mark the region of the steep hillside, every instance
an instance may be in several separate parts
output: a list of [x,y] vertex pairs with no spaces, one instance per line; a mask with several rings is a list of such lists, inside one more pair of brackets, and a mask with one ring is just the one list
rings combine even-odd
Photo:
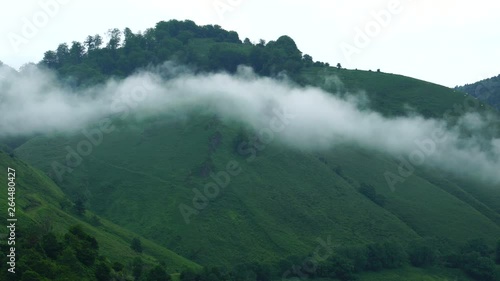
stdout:
[[[474,193],[487,188],[476,183],[472,185],[433,170],[421,169],[391,193],[384,176],[385,171],[397,171],[399,165],[396,159],[354,146],[339,146],[331,150],[319,152],[296,151],[275,141],[260,151],[255,159],[235,153],[235,143],[244,131],[247,137],[254,133],[242,125],[220,120],[217,116],[203,115],[178,120],[158,116],[140,123],[122,124],[119,131],[106,135],[104,141],[71,173],[65,174],[60,184],[67,194],[80,194],[88,199],[89,208],[105,218],[138,233],[199,263],[212,265],[233,264],[250,260],[268,260],[274,262],[285,256],[306,254],[314,249],[318,237],[330,236],[337,245],[360,244],[388,239],[407,241],[421,237],[438,237],[461,243],[473,238],[483,238],[493,244],[500,235],[498,205],[496,201],[484,201]],[[449,89],[408,78],[388,74],[337,70],[329,70],[346,81],[345,87],[356,87],[356,81],[364,81],[367,94],[377,106],[385,108],[387,114],[399,114],[396,109],[408,104],[431,116],[437,116],[446,110],[449,104],[465,102],[463,96]],[[55,176],[51,163],[56,161],[63,164],[67,155],[66,146],[75,147],[84,136],[77,134],[73,136],[40,136],[29,141],[14,151],[17,156]],[[208,174],[227,170],[229,161],[236,161],[242,173],[230,178],[230,184],[212,199],[207,207],[189,216],[188,224],[180,211],[180,206],[193,206],[193,188],[203,191],[204,185],[214,181]],[[383,204],[376,204],[357,190],[363,185],[370,185],[385,199]],[[319,74],[307,73],[305,77],[321,78]]]
[[[84,231],[95,237],[99,245],[100,253],[112,262],[119,262],[123,264],[130,264],[135,257],[141,257],[147,265],[157,264],[160,260],[169,265],[171,271],[180,270],[187,268],[197,269],[198,265],[186,259],[151,241],[141,237],[145,253],[139,254],[130,249],[130,241],[134,238],[140,236],[88,211],[83,215],[76,214],[72,203],[53,181],[40,171],[31,167],[25,163],[0,151],[0,179],[1,183],[7,183],[7,168],[9,167],[15,170],[16,191],[15,196],[15,207],[17,222],[16,234],[18,238],[31,237],[37,241],[47,233],[52,232],[59,236],[65,234],[71,226],[80,225]],[[17,249],[21,258],[29,251],[21,245]],[[0,197],[1,202],[7,202],[7,192],[1,192]],[[4,222],[7,218],[7,211],[0,215]],[[21,272],[27,269],[19,268]],[[6,269],[2,262],[2,269]]]
[[455,116],[463,114],[465,111],[456,110],[457,106],[464,108],[466,103],[471,103],[470,110],[481,112],[485,110],[492,110],[482,103],[474,104],[462,93],[443,86],[401,75],[379,72],[356,70],[316,67],[311,67],[303,70],[301,76],[303,83],[321,87],[326,90],[334,94],[349,92],[354,93],[361,92],[367,95],[370,102],[370,108],[389,116],[398,116],[405,115],[410,111],[414,111],[428,118],[435,118],[439,119],[448,118],[447,114]]

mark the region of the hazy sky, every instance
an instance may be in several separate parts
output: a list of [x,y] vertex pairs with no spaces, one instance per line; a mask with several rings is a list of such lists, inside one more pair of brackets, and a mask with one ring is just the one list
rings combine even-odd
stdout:
[[277,39],[280,35],[288,35],[294,38],[301,52],[312,55],[314,59],[335,64],[339,62],[346,68],[370,69],[406,75],[451,87],[475,81],[500,74],[500,28],[500,18],[497,14],[500,8],[500,2],[489,0],[461,1],[402,0],[398,1],[386,0],[318,0],[306,1],[284,0],[185,0],[181,1],[159,0],[86,1],[66,0],[27,0],[23,1],[2,1],[0,5],[0,60],[16,68],[27,62],[38,62],[46,50],[55,49],[60,42],[83,41],[88,34],[103,34],[110,28],[130,28],[135,32],[154,26],[157,21],[175,19],[190,19],[199,24],[218,24],[226,29],[238,31],[241,39],[248,37],[255,42],[262,38],[268,41]]

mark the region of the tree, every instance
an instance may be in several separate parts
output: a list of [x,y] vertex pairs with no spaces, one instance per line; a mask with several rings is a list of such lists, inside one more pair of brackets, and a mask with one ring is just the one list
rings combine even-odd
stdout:
[[428,245],[424,242],[414,242],[410,245],[409,250],[409,258],[412,265],[416,267],[421,267],[430,266],[434,265],[437,259],[437,253],[431,245]]
[[212,69],[222,68],[223,69],[230,72],[235,72],[238,66],[248,61],[247,57],[244,51],[238,48],[230,47],[226,47],[216,46],[211,48],[209,52],[209,67]]
[[124,41],[123,45],[126,47],[129,46],[134,43],[134,39],[136,38],[136,35],[132,32],[130,28],[126,27],[123,32],[124,36]]
[[226,36],[225,37],[224,42],[235,43],[240,44],[242,43],[237,32],[233,31],[228,31],[230,32],[226,32]]
[[98,281],[107,281],[111,279],[111,268],[106,264],[102,262],[98,264],[97,265],[95,271],[95,276]]
[[306,66],[309,66],[313,64],[313,60],[312,56],[311,56],[307,54],[306,53],[303,57],[303,61]]
[[98,255],[98,244],[95,238],[89,235],[84,232],[81,226],[77,225],[70,228],[69,232],[65,236],[65,241],[67,245],[74,249],[77,259],[83,264],[87,266],[93,265]]
[[384,206],[385,204],[385,200],[386,200],[384,196],[377,193],[375,189],[372,185],[364,183],[361,183],[359,188],[358,191],[369,199],[376,204],[380,206]]
[[368,250],[367,254],[368,258],[367,269],[375,271],[379,271],[379,270],[383,269],[385,258],[386,260],[384,248],[379,242],[375,244],[368,245],[367,251]]
[[60,44],[56,50],[56,52],[58,64],[60,66],[64,65],[67,61],[69,57],[69,48],[67,44],[65,43],[61,44]]
[[42,241],[41,242],[42,248],[47,256],[48,257],[52,259],[56,259],[58,255],[62,252],[63,248],[62,244],[58,241],[54,233],[50,232],[42,237]]
[[255,72],[261,75],[267,75],[270,73],[269,66],[270,55],[269,51],[265,48],[261,48],[257,47],[258,48],[253,48],[250,52],[249,59],[250,63],[253,68]]
[[495,269],[495,263],[490,258],[481,256],[478,252],[474,252],[463,255],[463,263],[464,261],[463,269],[465,272],[477,280],[485,281],[489,281],[494,279]]
[[189,31],[184,30],[180,31],[176,37],[179,40],[184,44],[186,44],[190,41],[189,40],[195,37],[195,35],[194,33],[190,31]]
[[345,281],[350,280],[355,280],[354,273],[355,268],[351,260],[348,259],[337,255],[331,258],[331,265],[333,269],[334,276],[339,279]]
[[78,198],[75,202],[75,210],[78,215],[84,215],[84,214],[86,210],[84,203],[84,200],[80,198]]
[[400,244],[396,241],[389,241],[391,242],[386,242],[383,244],[385,253],[385,259],[383,262],[384,268],[396,268],[401,267],[406,261],[407,263],[407,254],[401,244]]
[[158,265],[157,265],[149,271],[149,272],[146,279],[148,281],[167,281],[171,280],[171,276],[166,273],[165,269]]
[[466,253],[475,252],[479,253],[481,256],[485,257],[489,256],[490,250],[487,243],[484,239],[480,238],[478,239],[474,239],[467,241],[466,245],[462,248],[462,253]]
[[372,244],[368,246],[368,260],[367,267],[369,270],[378,271],[385,268],[388,269],[393,268],[397,268],[403,265],[407,260],[407,255],[403,247],[399,243],[395,241],[379,243]]
[[34,281],[42,280],[46,279],[44,278],[37,273],[33,271],[29,270],[27,270],[27,271],[23,273],[22,278],[19,280],[24,281]]
[[132,239],[130,247],[136,252],[138,253],[142,253],[143,250],[141,241],[138,237]]
[[99,49],[103,42],[103,41],[102,37],[98,34],[97,34],[95,35],[94,36],[94,45],[95,49]]
[[298,48],[295,42],[291,37],[285,35],[280,37],[272,45],[272,47],[278,48],[284,50],[288,56],[297,58],[301,59],[302,58],[302,54]]
[[120,46],[121,38],[121,33],[119,29],[116,28],[108,30],[107,35],[109,36],[109,40],[106,47],[111,50],[115,50]]
[[349,246],[351,247],[340,248],[338,251],[339,255],[343,257],[347,258],[352,261],[352,263],[354,266],[354,271],[357,272],[361,272],[366,270],[367,264],[368,262],[367,251],[366,247],[362,246]]
[[114,262],[112,266],[113,270],[117,272],[121,272],[124,268],[124,265],[122,263],[118,262]]
[[337,63],[337,68],[340,69],[342,68],[342,65],[339,63]]
[[97,34],[93,36],[89,35],[89,37],[88,35],[84,42],[84,45],[87,49],[87,53],[89,53],[92,51],[99,49],[99,48],[102,44],[102,37],[98,34]]
[[19,72],[21,73],[24,73],[33,71],[37,69],[37,65],[31,62],[29,62],[24,64],[19,68]]
[[87,49],[87,53],[88,53],[93,50],[95,49],[94,37],[90,35],[88,36],[87,37],[83,43],[84,45]]
[[270,265],[258,263],[255,263],[251,265],[251,267],[256,276],[256,281],[267,281],[271,280],[271,270],[269,266]]
[[280,36],[276,42],[272,41],[267,44],[266,48],[270,54],[271,74],[277,74],[285,70],[288,74],[293,76],[294,74],[298,73],[303,64],[302,59],[302,53],[297,47],[293,39],[288,36]]
[[137,280],[141,277],[143,270],[143,262],[141,258],[139,257],[137,257],[133,260],[132,265],[132,272],[135,279]]
[[80,42],[74,41],[73,40],[72,45],[69,51],[69,55],[72,63],[74,64],[78,64],[82,62],[82,59],[85,53],[85,49],[83,45]]
[[187,269],[183,271],[182,271],[180,275],[180,280],[183,281],[194,281],[198,280],[198,275],[191,269]]
[[58,64],[57,53],[54,51],[48,51],[44,53],[44,56],[42,60],[42,64],[50,68],[56,68]]

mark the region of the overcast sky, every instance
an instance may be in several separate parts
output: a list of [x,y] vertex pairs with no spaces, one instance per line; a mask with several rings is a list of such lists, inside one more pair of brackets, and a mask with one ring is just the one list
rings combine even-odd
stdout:
[[500,2],[488,0],[467,1],[463,0],[412,0],[316,0],[306,1],[284,0],[185,0],[181,1],[159,0],[86,1],[66,0],[25,0],[21,1],[2,1],[0,5],[0,61],[17,68],[26,62],[39,62],[45,51],[56,48],[60,42],[83,41],[88,34],[103,34],[110,28],[130,28],[135,32],[154,26],[159,21],[191,19],[198,24],[219,24],[225,29],[237,31],[243,40],[246,36],[256,43],[259,39],[275,40],[282,35],[289,35],[295,40],[300,50],[318,60],[335,64],[339,62],[346,68],[370,69],[375,70],[379,68],[384,72],[398,73],[451,87],[473,82],[500,74],[500,18],[498,14]]

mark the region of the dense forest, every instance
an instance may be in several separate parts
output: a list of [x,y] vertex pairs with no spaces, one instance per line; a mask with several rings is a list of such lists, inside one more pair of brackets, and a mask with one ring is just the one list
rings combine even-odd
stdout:
[[108,41],[104,42],[104,38],[100,35],[88,36],[83,42],[61,43],[56,50],[45,52],[43,60],[39,63],[52,69],[56,69],[62,77],[71,77],[74,86],[88,85],[100,82],[111,76],[126,77],[138,69],[162,63],[168,60],[193,67],[198,71],[213,71],[222,70],[230,72],[235,72],[238,65],[247,65],[252,67],[257,74],[265,76],[275,76],[283,72],[293,77],[305,66],[329,66],[328,63],[314,62],[310,55],[303,55],[291,37],[283,36],[274,41],[266,42],[262,40],[255,45],[247,38],[242,42],[235,31],[227,31],[216,25],[199,26],[190,20],[182,21],[172,20],[167,22],[160,22],[154,27],[143,32],[133,33],[128,27],[122,32],[118,29],[109,30],[107,34]]
[[[294,256],[283,258],[278,264],[253,263],[241,264],[232,268],[222,267],[205,267],[201,270],[186,269],[180,272],[180,281],[245,281],[249,280],[264,281],[294,279],[334,278],[347,281],[357,279],[357,273],[395,269],[410,265],[415,267],[428,268],[436,266],[461,269],[471,277],[480,281],[497,280],[495,262],[500,264],[500,241],[495,249],[491,249],[483,240],[472,240],[456,249],[446,240],[426,239],[413,241],[405,246],[396,241],[370,244],[365,246],[326,248],[312,256],[304,257]],[[88,234],[78,225],[72,226],[65,235],[59,236],[40,225],[24,229],[20,238],[17,242],[17,248],[22,250],[18,254],[21,258],[16,265],[18,272],[13,279],[11,274],[7,280],[35,281],[42,280],[97,280],[102,281],[119,280],[167,281],[173,279],[167,272],[169,265],[163,262],[153,266],[146,264],[140,256],[142,248],[139,238],[132,240],[130,247],[139,254],[132,262],[124,264],[118,261],[111,262],[109,258],[99,254],[99,246],[95,238]],[[9,258],[2,254],[2,270],[6,271]],[[7,253],[9,248],[2,244],[2,252]]]

